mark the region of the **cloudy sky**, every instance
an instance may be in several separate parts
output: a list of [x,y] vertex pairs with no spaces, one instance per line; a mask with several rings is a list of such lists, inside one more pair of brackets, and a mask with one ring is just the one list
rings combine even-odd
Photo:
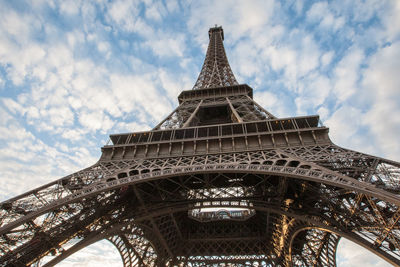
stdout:
[[[278,117],[319,114],[324,125],[329,126],[331,139],[341,146],[400,161],[400,1],[366,0],[315,1],[266,1],[175,1],[105,1],[0,0],[0,197],[1,201],[95,163],[100,155],[100,147],[106,143],[109,134],[151,129],[177,105],[179,91],[191,89],[201,68],[208,43],[207,29],[215,24],[223,26],[225,34],[225,47],[233,71],[239,83],[246,83],[255,89],[255,100]],[[120,266],[119,256],[104,241],[71,258],[65,265],[88,266],[90,258],[109,262],[109,266]],[[341,242],[340,248],[339,266],[383,266],[373,257],[354,247],[351,243]],[[100,249],[104,258],[97,256]],[[90,264],[97,266],[93,259]]]

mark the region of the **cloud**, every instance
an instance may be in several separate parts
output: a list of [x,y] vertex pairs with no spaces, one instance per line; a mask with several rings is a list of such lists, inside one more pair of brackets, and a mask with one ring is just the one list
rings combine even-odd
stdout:
[[319,107],[324,104],[330,93],[332,89],[332,84],[331,80],[326,76],[317,74],[318,73],[313,73],[304,78],[298,85],[299,95],[295,100],[296,105],[298,114],[307,114],[310,110],[315,109]]
[[15,10],[4,8],[1,13],[2,15],[2,19],[0,22],[0,26],[3,33],[8,35],[11,37],[20,39],[20,44],[23,44],[25,40],[29,38],[33,29],[38,25],[34,19],[31,15],[27,15],[22,21],[20,15]]
[[172,73],[166,69],[159,69],[157,76],[159,77],[162,88],[164,89],[167,94],[169,99],[171,99],[175,100],[180,93],[180,92],[184,90],[188,90],[192,88],[194,82],[187,77],[185,76],[181,77],[176,75],[177,74]]
[[362,50],[358,48],[351,48],[335,67],[334,72],[335,77],[334,92],[339,101],[343,101],[347,99],[355,93],[358,87],[358,82],[360,78],[360,71],[361,65],[364,59],[364,54]]
[[149,130],[151,129],[151,126],[144,124],[138,123],[134,121],[132,122],[119,122],[114,128],[117,132],[124,133],[133,132],[137,132]]
[[389,1],[388,4],[389,7],[383,11],[381,16],[385,27],[385,29],[386,41],[395,40],[399,38],[400,36],[400,18],[398,14],[400,13],[400,2],[398,1]]
[[331,29],[332,31],[336,31],[344,26],[345,22],[345,19],[341,16],[335,16],[332,11],[331,11],[327,2],[318,2],[313,4],[309,10],[308,10],[306,15],[308,20],[313,23],[318,23],[321,28],[326,29]]
[[143,43],[144,48],[145,47],[150,47],[153,53],[158,56],[161,57],[183,57],[183,54],[186,47],[185,45],[185,41],[184,36],[180,34],[178,35],[176,34],[170,37],[164,36],[160,36],[160,34],[157,34],[157,38],[153,38]]
[[79,120],[80,124],[90,130],[94,131],[99,130],[101,129],[102,131],[107,132],[113,125],[113,123],[111,119],[106,115],[101,112],[82,112],[79,116]]
[[163,116],[166,116],[172,109],[168,99],[165,98],[163,92],[157,90],[154,81],[157,79],[150,74],[139,76],[131,75],[111,75],[110,79],[113,95],[116,99],[120,108],[126,112],[137,112],[138,119],[145,122],[149,119],[156,121],[161,120]]
[[273,93],[266,91],[262,91],[264,92],[257,92],[256,99],[258,100],[257,103],[262,103],[262,106],[267,108],[271,108],[276,105],[280,103],[278,103],[278,98]]
[[32,139],[35,137],[29,132],[25,130],[27,129],[22,129],[15,124],[8,124],[4,125],[4,123],[0,128],[0,139],[4,140],[5,141],[12,139],[22,140],[27,139]]
[[74,153],[83,150],[70,147],[69,151],[65,151],[59,150],[45,143],[33,133],[20,124],[12,114],[0,107],[2,118],[0,121],[0,178],[0,201],[1,201],[49,182],[84,167],[94,163],[96,158],[85,150],[81,153]]
[[114,23],[119,28],[126,31],[130,32],[136,30],[136,19],[139,13],[138,1],[126,1],[118,0],[120,1],[115,1],[111,4],[107,10],[107,16],[110,21]]
[[345,105],[336,110],[332,115],[325,123],[329,127],[334,130],[330,132],[330,136],[335,142],[335,143],[350,147],[354,147],[353,141],[356,141],[354,137],[356,133],[358,128],[360,127],[362,123],[360,119],[362,116],[362,111],[354,107],[349,106]]
[[366,113],[364,117],[364,121],[370,128],[374,136],[381,151],[387,151],[387,156],[396,160],[400,160],[400,146],[399,142],[400,124],[400,117],[395,114],[400,114],[400,78],[397,71],[400,69],[399,57],[400,59],[400,41],[391,45],[381,48],[377,53],[370,58],[369,65],[364,74],[362,83],[365,89],[365,93],[371,96],[374,100],[372,106]]
[[112,243],[108,241],[104,240],[95,243],[89,246],[84,248],[77,253],[69,257],[57,265],[61,267],[66,266],[83,267],[112,266],[121,266],[122,264],[121,257],[118,251]]
[[12,99],[8,98],[3,98],[2,101],[5,107],[13,113],[18,113],[23,114],[25,112],[23,106],[17,102]]
[[71,15],[69,16],[77,15],[79,12],[81,4],[80,1],[76,1],[69,3],[65,2],[61,2],[60,7],[60,13],[62,14]]
[[161,21],[162,17],[164,17],[167,11],[163,3],[162,2],[158,2],[148,1],[150,2],[145,2],[146,4],[146,8],[145,15],[147,19],[158,21]]
[[175,12],[179,10],[179,4],[177,0],[171,0],[166,2],[166,6],[167,10],[171,13]]
[[327,52],[326,52],[322,55],[320,59],[321,61],[321,66],[324,67],[325,67],[331,63],[334,56],[334,51],[329,51]]
[[387,266],[388,267],[392,266],[392,265],[383,261],[379,257],[372,253],[365,253],[365,248],[361,247],[358,245],[344,238],[339,241],[338,249],[337,253],[340,255],[337,259],[337,266],[353,266],[376,267],[383,267]]
[[205,41],[207,37],[203,34],[204,30],[216,24],[220,25],[224,25],[224,30],[226,34],[228,43],[234,43],[240,38],[246,35],[250,35],[252,31],[256,30],[261,26],[266,24],[279,6],[275,1],[259,1],[257,0],[244,2],[235,0],[220,2],[222,1],[196,1],[191,3],[191,14],[188,21],[188,26],[190,31],[196,40],[202,43],[208,43],[203,41]]
[[63,139],[69,139],[67,140],[74,141],[83,140],[88,131],[81,128],[79,129],[67,129],[62,132],[61,137],[65,138]]

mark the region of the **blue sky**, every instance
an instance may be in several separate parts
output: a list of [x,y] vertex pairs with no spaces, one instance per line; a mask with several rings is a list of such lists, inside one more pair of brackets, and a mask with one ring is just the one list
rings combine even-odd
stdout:
[[[100,147],[106,143],[109,134],[150,129],[177,106],[177,96],[180,91],[191,89],[200,71],[208,43],[207,29],[215,24],[223,26],[225,34],[225,48],[233,71],[239,83],[246,83],[255,89],[255,100],[278,117],[319,114],[324,125],[330,127],[330,136],[337,145],[400,161],[400,2],[395,0],[287,1],[270,0],[256,1],[105,1],[0,0],[0,131],[0,201],[95,163],[100,155]],[[342,252],[341,265],[382,266],[350,244],[343,244],[347,252]],[[89,252],[82,252],[87,259],[78,266],[88,266]],[[95,251],[101,249],[111,253],[102,242]],[[119,260],[118,256],[111,265]]]

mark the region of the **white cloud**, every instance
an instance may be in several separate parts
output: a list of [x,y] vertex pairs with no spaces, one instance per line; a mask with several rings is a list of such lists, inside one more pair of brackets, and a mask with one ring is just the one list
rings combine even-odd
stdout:
[[132,32],[137,30],[136,24],[136,20],[138,16],[139,12],[138,1],[127,1],[119,0],[117,1],[113,1],[107,11],[110,21],[114,22],[120,28],[128,32]]
[[25,19],[27,20],[22,20],[20,15],[16,12],[13,10],[7,9],[3,9],[2,15],[2,19],[0,22],[1,30],[14,37],[19,37],[24,39],[24,37],[28,38],[31,33],[31,28],[33,25],[31,24],[32,20],[32,16],[26,16]]
[[63,126],[72,125],[74,120],[74,113],[69,109],[71,108],[63,106],[65,107],[57,107],[46,109],[41,111],[41,117],[49,117],[49,122],[54,126]]
[[373,253],[365,253],[366,249],[344,238],[339,241],[337,252],[340,256],[337,259],[337,266],[341,267],[342,266],[352,266],[375,267],[383,267],[387,266],[388,267],[393,266],[390,264],[385,262]]
[[[153,38],[149,40],[144,43],[143,44],[144,47],[150,47],[154,54],[160,57],[183,57],[183,54],[186,47],[185,44],[184,36],[182,35],[173,35],[175,36],[166,37],[168,36]],[[157,34],[158,37],[161,34]]]
[[261,91],[256,91],[256,93],[254,99],[264,108],[268,111],[272,113],[278,109],[279,103],[277,96],[272,93],[268,91],[264,91],[260,92]]
[[388,4],[389,6],[381,16],[381,17],[386,28],[385,31],[385,36],[387,41],[395,40],[399,38],[400,36],[400,2],[398,1],[389,1]]
[[155,2],[151,1],[153,2],[146,3],[146,9],[145,14],[146,18],[150,19],[151,20],[160,21],[167,11],[163,3],[161,2]]
[[207,37],[204,33],[204,29],[207,29],[215,24],[223,25],[225,33],[229,36],[228,43],[236,42],[240,37],[250,35],[252,31],[256,31],[260,27],[266,24],[275,12],[279,9],[279,5],[274,2],[276,1],[261,1],[257,0],[244,2],[235,0],[225,1],[210,1],[196,1],[191,3],[191,14],[188,22],[188,26],[193,36],[201,43],[205,43]]
[[302,30],[295,29],[287,33],[289,37],[284,39],[278,39],[272,44],[264,48],[260,48],[260,52],[264,58],[264,61],[256,67],[262,70],[264,64],[270,64],[272,70],[278,73],[283,72],[281,80],[284,85],[291,90],[296,91],[298,87],[298,81],[310,74],[320,65],[320,59],[322,52],[312,35],[307,33]]
[[355,93],[358,87],[358,82],[360,78],[360,71],[361,65],[364,59],[364,54],[362,50],[358,48],[354,48],[349,49],[347,53],[340,61],[335,68],[334,72],[335,76],[335,80],[334,91],[339,101],[343,101],[347,99]]
[[329,109],[323,106],[322,106],[318,109],[316,114],[318,114],[319,115],[322,122],[323,124],[326,118],[327,119],[328,116],[330,112]]
[[341,28],[345,23],[345,19],[341,16],[335,16],[331,10],[328,3],[326,2],[318,2],[313,4],[311,8],[307,11],[307,19],[311,22],[318,23],[321,28],[327,29],[331,29],[335,31]]
[[103,240],[84,248],[77,253],[69,257],[64,261],[63,261],[56,266],[65,267],[73,266],[76,267],[95,267],[100,266],[117,267],[122,266],[121,256],[120,256],[118,251],[113,244],[106,240]]
[[[233,72],[237,74],[238,72],[242,77],[248,78],[254,76],[258,76],[256,75],[263,71],[258,67],[264,62],[260,62],[261,60],[259,57],[259,50],[254,48],[254,44],[250,41],[244,41],[237,44],[232,54],[239,56],[233,60],[238,69],[233,68]],[[240,79],[238,83],[241,83]]]
[[[0,178],[0,201],[1,201],[39,186],[71,173],[77,170],[95,162],[96,158],[84,152],[70,155],[65,151],[56,148],[45,143],[33,133],[17,122],[16,117],[6,111],[0,108],[2,118],[0,121]],[[75,148],[70,147],[70,151],[75,151]]]
[[159,120],[166,115],[172,110],[172,107],[167,99],[163,96],[163,92],[158,91],[155,86],[154,77],[150,75],[135,76],[133,75],[111,75],[110,79],[113,95],[116,99],[119,107],[126,112],[137,111],[139,116],[144,113],[146,113],[150,115],[153,120]]
[[79,43],[83,42],[85,39],[85,35],[79,30],[75,30],[77,31],[69,32],[66,35],[66,36],[69,47],[73,48]]
[[0,61],[9,63],[11,66],[7,68],[8,75],[11,77],[13,83],[17,85],[21,85],[25,79],[32,75],[33,67],[41,61],[45,57],[46,53],[43,48],[38,45],[34,43],[29,43],[29,45],[22,50],[17,47],[19,45],[10,41],[10,39],[0,39]]
[[24,128],[21,129],[21,128],[14,124],[6,124],[8,125],[4,125],[0,126],[0,140],[7,141],[14,139],[19,140],[30,139],[34,139],[34,136]]
[[77,129],[67,129],[63,130],[61,136],[66,139],[73,141],[76,141],[84,139],[84,135],[87,134],[88,130],[86,129],[79,128]]
[[321,59],[321,66],[324,67],[330,64],[332,60],[334,55],[334,51],[328,51],[330,52],[326,52],[321,56],[320,61]]
[[60,5],[60,12],[61,14],[72,15],[76,15],[79,13],[81,2],[79,1],[73,1],[69,2],[62,1]]
[[62,43],[51,45],[48,53],[49,55],[46,62],[50,67],[57,68],[62,68],[63,66],[67,66],[73,63],[73,52],[69,47]]
[[177,0],[170,0],[166,2],[166,4],[167,10],[171,13],[178,11],[179,7],[179,4]]
[[190,89],[192,85],[192,81],[187,81],[187,77],[181,77],[183,78],[178,77],[164,69],[160,69],[158,75],[159,78],[162,86],[165,91],[170,99],[176,99],[179,94],[182,90],[188,90]]
[[101,112],[86,112],[84,111],[79,114],[78,118],[81,125],[92,131],[101,130],[106,133],[113,125],[114,124],[112,120],[106,115]]
[[314,73],[309,75],[301,81],[300,80],[298,88],[299,94],[295,101],[297,109],[297,113],[301,115],[306,115],[308,110],[311,110],[323,105],[325,101],[331,92],[332,88],[331,80],[325,76]]
[[370,95],[374,100],[372,105],[364,117],[364,121],[370,128],[376,139],[381,150],[386,152],[389,157],[396,160],[400,160],[400,145],[399,141],[400,125],[400,117],[396,114],[400,114],[400,78],[398,74],[400,67],[400,63],[398,59],[400,58],[400,41],[381,49],[370,59],[368,67],[364,74],[362,83],[365,89],[364,93]]
[[2,103],[3,101],[4,106],[13,113],[16,114],[16,113],[23,114],[25,113],[25,110],[23,106],[17,102],[10,98],[3,98]]
[[137,132],[150,130],[151,128],[149,125],[135,122],[135,121],[131,122],[127,122],[129,123],[121,122],[117,123],[117,125],[113,128],[117,131],[116,132],[124,133],[131,132]]
[[101,52],[105,53],[109,51],[110,49],[110,45],[106,42],[99,42],[98,45],[98,50]]
[[369,0],[344,0],[339,2],[330,2],[330,6],[331,10],[342,14],[348,18],[348,20],[353,21],[357,23],[361,22],[365,22],[373,18],[373,16],[385,9],[385,13],[388,11],[387,7],[391,1]]
[[364,153],[375,154],[375,155],[381,153],[380,149],[376,145],[375,141],[369,133],[367,126],[364,122],[363,118],[365,115],[363,112],[363,110],[350,104],[346,104],[337,109],[324,123],[328,127],[330,128],[329,136],[334,143],[342,147],[356,150]]
[[299,69],[299,76],[303,76],[307,74],[311,71],[318,67],[319,63],[319,59],[321,55],[321,53],[320,49],[318,45],[311,34],[305,34],[301,40],[300,38],[301,44],[301,49],[298,54],[298,59],[297,66]]

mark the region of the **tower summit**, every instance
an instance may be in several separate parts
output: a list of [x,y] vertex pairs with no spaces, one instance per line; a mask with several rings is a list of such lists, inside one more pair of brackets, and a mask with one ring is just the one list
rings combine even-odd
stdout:
[[150,131],[110,135],[111,144],[102,147],[102,156],[94,165],[6,201],[0,204],[0,265],[9,266],[40,265],[53,266],[77,251],[99,240],[106,239],[115,245],[125,266],[336,266],[336,248],[341,237],[347,238],[371,251],[394,265],[400,265],[400,163],[339,147],[329,139],[328,128],[320,125],[318,116],[276,118],[253,100],[253,89],[245,84],[238,84],[230,68],[223,45],[224,36],[222,26],[209,29],[210,40],[203,67],[193,89],[184,91],[178,96],[179,106]]
[[209,33],[209,43],[204,63],[198,78],[193,88],[193,89],[197,89],[219,87],[230,86],[238,84],[230,67],[225,51],[223,43],[224,37],[224,33],[222,27],[215,26],[214,28],[210,28]]

